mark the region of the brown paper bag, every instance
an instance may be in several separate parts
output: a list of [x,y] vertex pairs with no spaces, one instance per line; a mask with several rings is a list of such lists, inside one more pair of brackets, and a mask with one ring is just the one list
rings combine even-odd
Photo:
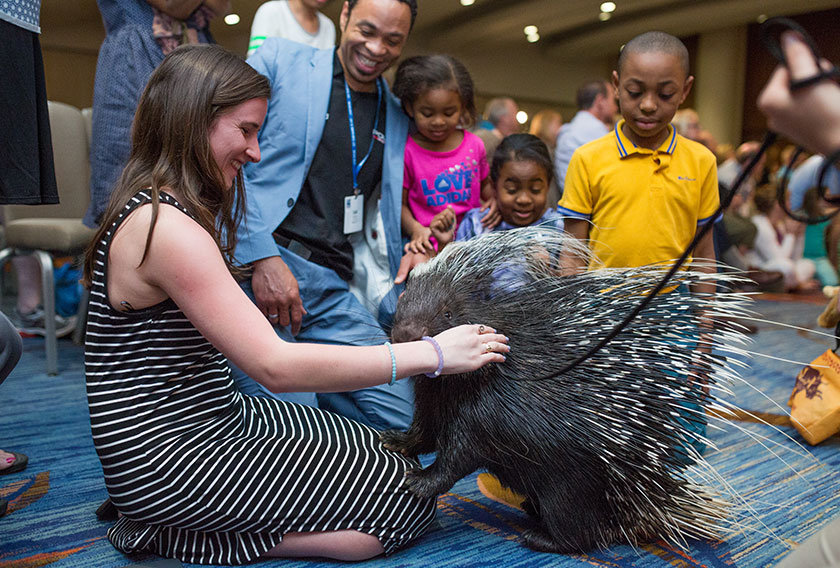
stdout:
[[840,357],[829,349],[800,371],[797,377],[795,386],[788,403],[791,408],[791,420],[796,428],[809,444],[815,445],[840,431]]

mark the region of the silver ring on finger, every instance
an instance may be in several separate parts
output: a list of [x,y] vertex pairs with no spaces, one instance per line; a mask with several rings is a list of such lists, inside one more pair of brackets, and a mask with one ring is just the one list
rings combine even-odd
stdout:
[[478,328],[478,332],[479,334],[483,334],[485,331],[485,327],[484,325],[480,325]]
[[275,314],[277,313],[273,314],[268,314],[268,318],[273,319],[277,319],[279,316],[279,314]]

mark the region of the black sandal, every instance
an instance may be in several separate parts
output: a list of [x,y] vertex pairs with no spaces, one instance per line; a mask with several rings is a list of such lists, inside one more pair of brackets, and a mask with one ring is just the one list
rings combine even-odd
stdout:
[[119,516],[118,511],[110,499],[109,497],[98,507],[95,514],[99,521],[116,521]]

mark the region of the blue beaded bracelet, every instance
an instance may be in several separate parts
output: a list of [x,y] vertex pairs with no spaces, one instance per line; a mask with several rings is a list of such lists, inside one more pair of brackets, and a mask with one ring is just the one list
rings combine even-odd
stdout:
[[442,350],[438,342],[433,338],[429,336],[423,336],[421,339],[428,342],[432,344],[436,351],[438,356],[438,365],[437,370],[433,373],[426,373],[426,377],[433,378],[438,377],[442,372],[444,365],[444,359]]
[[385,344],[389,350],[391,361],[391,377],[389,385],[394,385],[397,377],[396,360],[393,348],[391,343],[386,341]]

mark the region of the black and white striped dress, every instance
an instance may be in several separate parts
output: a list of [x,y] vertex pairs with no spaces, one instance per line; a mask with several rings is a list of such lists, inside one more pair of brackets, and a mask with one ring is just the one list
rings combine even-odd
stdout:
[[[126,215],[151,199],[144,191],[135,196],[98,246],[91,292],[86,342],[86,380],[93,440],[102,465],[109,497],[123,515],[107,533],[113,545],[124,553],[146,551],[192,563],[241,564],[255,559],[277,545],[285,533],[353,529],[378,537],[388,554],[420,535],[433,520],[435,501],[419,499],[400,487],[404,472],[416,463],[382,447],[376,431],[342,417],[305,406],[242,395],[234,388],[226,359],[192,325],[171,299],[146,309],[124,312],[113,309],[107,299],[106,260],[113,234]],[[186,211],[169,195],[163,194],[160,202]]]

